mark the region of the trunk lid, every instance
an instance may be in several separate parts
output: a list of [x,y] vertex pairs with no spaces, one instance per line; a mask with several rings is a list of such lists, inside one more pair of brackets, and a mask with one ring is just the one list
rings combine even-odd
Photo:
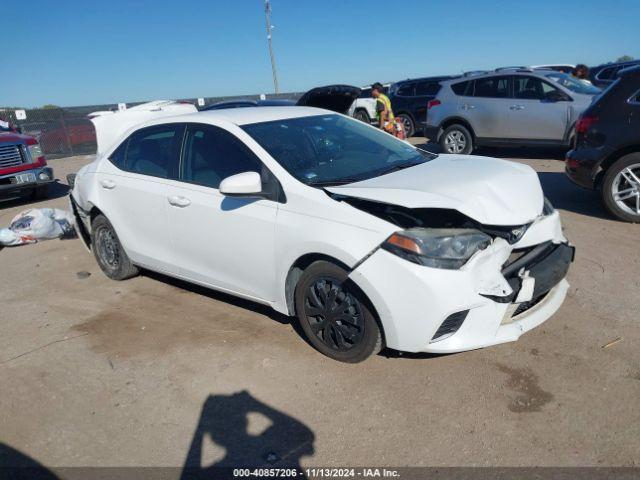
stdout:
[[96,111],[90,120],[94,125],[96,132],[97,150],[97,154],[100,155],[109,150],[125,131],[139,124],[152,119],[168,116],[197,112],[196,107],[192,104],[173,101],[158,100],[135,106],[122,111],[110,112],[98,112],[101,114],[95,117]]
[[342,114],[346,114],[352,104],[359,95],[361,91],[358,87],[346,85],[330,85],[312,89],[308,91],[297,101],[296,105],[321,108],[333,111]]

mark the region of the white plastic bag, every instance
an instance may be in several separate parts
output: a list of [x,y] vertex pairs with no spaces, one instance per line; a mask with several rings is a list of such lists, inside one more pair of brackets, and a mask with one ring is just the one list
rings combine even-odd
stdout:
[[32,209],[21,212],[13,219],[8,229],[0,229],[0,245],[7,246],[14,246],[35,243],[38,241],[59,238],[69,238],[75,236],[74,221],[73,215],[69,212],[58,209],[44,208],[46,209]]

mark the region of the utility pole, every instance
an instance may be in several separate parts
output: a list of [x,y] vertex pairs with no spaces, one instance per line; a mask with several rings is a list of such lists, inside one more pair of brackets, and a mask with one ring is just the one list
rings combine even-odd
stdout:
[[279,92],[279,88],[277,76],[275,60],[272,42],[272,33],[273,27],[271,24],[270,16],[271,14],[271,9],[269,0],[265,0],[265,6],[266,26],[268,43],[272,69],[273,79],[275,91],[277,95]]

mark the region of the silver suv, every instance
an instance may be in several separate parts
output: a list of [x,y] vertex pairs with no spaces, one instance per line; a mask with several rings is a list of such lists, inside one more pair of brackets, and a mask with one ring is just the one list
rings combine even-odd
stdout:
[[600,93],[600,89],[563,73],[551,70],[518,69],[500,69],[488,74],[474,75],[443,82],[438,95],[428,104],[425,134],[430,140],[437,141],[445,153],[470,154],[476,146],[553,146],[568,147],[572,141],[575,122],[582,111],[590,105],[594,95]]

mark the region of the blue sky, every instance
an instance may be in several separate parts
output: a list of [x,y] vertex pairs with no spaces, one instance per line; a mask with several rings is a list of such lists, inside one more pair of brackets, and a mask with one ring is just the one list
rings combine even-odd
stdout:
[[[0,105],[40,106],[48,102],[64,106],[206,96],[213,96],[273,92],[273,86],[266,39],[263,0],[89,0],[36,0],[7,3],[1,7],[3,48],[0,60]],[[592,65],[613,60],[624,54],[640,58],[640,1],[544,0],[445,0],[362,1],[348,0],[272,0],[275,48],[281,91],[302,91],[321,84],[336,83],[362,84],[433,74],[446,74],[505,65],[552,63],[586,63]]]

